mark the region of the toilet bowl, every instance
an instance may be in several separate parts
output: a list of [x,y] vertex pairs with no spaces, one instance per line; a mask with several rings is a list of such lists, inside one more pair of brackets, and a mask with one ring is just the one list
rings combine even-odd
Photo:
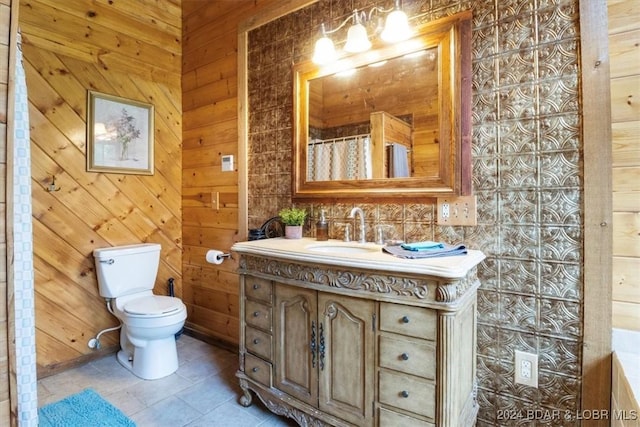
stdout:
[[137,376],[148,380],[157,379],[170,375],[178,369],[178,360],[175,337],[176,333],[182,329],[186,318],[186,308],[180,299],[166,296],[156,296],[150,292],[143,296],[137,293],[133,299],[124,298],[120,301],[116,300],[114,313],[122,323],[122,327],[120,339],[121,349],[117,355],[118,361]]
[[167,296],[154,295],[153,291],[159,263],[160,244],[140,244],[97,249],[93,252],[96,264],[96,270],[100,294],[110,302],[111,311],[120,321],[122,325],[120,333],[120,349],[117,354],[118,362],[138,377],[148,380],[158,379],[169,375],[176,371],[179,365],[176,346],[175,334],[181,330],[186,320],[186,305],[178,298]]

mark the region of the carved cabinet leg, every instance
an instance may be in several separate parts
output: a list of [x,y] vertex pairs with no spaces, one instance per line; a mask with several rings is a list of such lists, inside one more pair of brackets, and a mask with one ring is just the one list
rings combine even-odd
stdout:
[[251,392],[247,386],[247,382],[241,378],[240,382],[240,386],[243,392],[243,395],[239,398],[239,402],[243,407],[247,407],[251,406],[253,397],[251,393]]

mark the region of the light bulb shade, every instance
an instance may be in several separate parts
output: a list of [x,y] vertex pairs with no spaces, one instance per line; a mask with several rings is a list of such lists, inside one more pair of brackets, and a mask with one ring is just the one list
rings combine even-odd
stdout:
[[367,33],[365,28],[362,24],[358,23],[351,26],[348,31],[347,37],[347,41],[344,47],[344,50],[351,53],[363,52],[367,50],[371,47],[371,42],[369,41]]
[[316,41],[312,61],[319,65],[324,65],[333,62],[337,57],[334,45],[332,41],[327,37],[322,37]]
[[403,11],[396,9],[389,14],[386,19],[385,26],[380,36],[384,41],[392,43],[402,41],[408,39],[411,35],[410,29],[407,16]]

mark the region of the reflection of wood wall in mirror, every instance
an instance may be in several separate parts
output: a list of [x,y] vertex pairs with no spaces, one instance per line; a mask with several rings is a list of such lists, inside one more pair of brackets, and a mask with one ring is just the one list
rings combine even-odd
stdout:
[[329,127],[324,125],[323,113],[324,115],[323,108],[324,102],[323,98],[324,86],[323,79],[318,79],[313,81],[309,85],[309,95],[308,124],[310,128],[323,129]]
[[357,68],[357,72],[347,75],[340,73],[313,79],[309,83],[309,116],[314,118],[315,125],[322,127],[333,127],[368,121],[370,112],[385,111],[397,116],[408,114],[414,114],[422,119],[425,124],[437,122],[438,112],[438,57],[436,48],[432,48],[420,55],[412,58],[400,57],[389,59],[382,65],[374,67],[366,65]]
[[373,178],[386,178],[393,177],[392,169],[390,166],[389,146],[393,144],[400,144],[406,147],[408,154],[407,162],[410,173],[413,169],[412,159],[413,155],[413,130],[412,125],[386,112],[375,112],[370,115],[372,151]]

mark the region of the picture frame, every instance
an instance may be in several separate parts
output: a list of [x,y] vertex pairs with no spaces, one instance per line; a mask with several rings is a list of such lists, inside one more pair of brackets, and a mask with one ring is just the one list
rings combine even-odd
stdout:
[[93,172],[148,175],[154,175],[154,105],[94,91],[88,91],[87,100],[87,172]]

